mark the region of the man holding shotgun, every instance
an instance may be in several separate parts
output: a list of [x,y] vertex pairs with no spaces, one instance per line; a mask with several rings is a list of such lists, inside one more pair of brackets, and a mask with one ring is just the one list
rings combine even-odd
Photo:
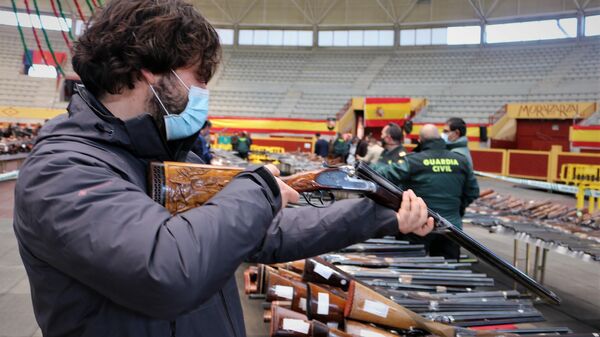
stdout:
[[204,205],[174,215],[147,196],[146,176],[149,164],[154,161],[198,162],[198,157],[189,151],[207,117],[209,93],[206,87],[220,61],[221,49],[216,31],[192,6],[180,0],[131,0],[110,2],[90,20],[91,24],[74,47],[73,66],[85,86],[79,86],[68,108],[68,113],[49,121],[42,130],[32,153],[22,167],[15,191],[14,229],[32,289],[34,311],[44,336],[245,336],[243,317],[233,272],[244,261],[271,263],[299,259],[335,250],[377,235],[403,233],[427,234],[433,228],[433,218],[428,218],[425,203],[412,192],[404,192],[402,206],[397,212],[366,199],[344,200],[324,209],[308,208],[284,209],[287,203],[297,201],[299,195],[279,179],[277,169],[272,166],[255,167],[241,173]]

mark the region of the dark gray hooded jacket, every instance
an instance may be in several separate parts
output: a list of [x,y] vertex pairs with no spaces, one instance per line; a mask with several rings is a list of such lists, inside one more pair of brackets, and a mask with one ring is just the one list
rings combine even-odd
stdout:
[[146,195],[146,171],[150,160],[196,160],[196,156],[187,153],[190,141],[173,144],[163,143],[159,128],[148,114],[125,123],[114,117],[82,88],[69,104],[68,113],[47,122],[32,152],[22,167],[15,191],[14,226],[21,254],[31,285],[34,310],[38,322],[45,337],[66,336],[106,337],[127,336],[208,336],[212,337],[245,336],[243,316],[234,278],[235,269],[244,261],[270,263],[298,259],[337,249],[373,236],[397,233],[397,222],[394,212],[365,199],[341,201],[326,209],[304,208],[279,210],[281,203],[276,182],[263,168],[243,173],[205,205],[174,216]]

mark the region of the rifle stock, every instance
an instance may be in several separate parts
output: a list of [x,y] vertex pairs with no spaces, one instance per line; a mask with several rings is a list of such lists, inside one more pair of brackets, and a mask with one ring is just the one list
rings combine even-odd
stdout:
[[336,329],[316,320],[310,320],[304,315],[284,308],[273,306],[271,315],[272,317],[270,331],[270,336],[275,337],[295,337],[299,336],[322,337],[351,337],[352,335]]
[[307,285],[299,281],[289,279],[275,273],[271,273],[269,277],[266,296],[266,300],[270,302],[278,300],[289,301],[293,302],[292,303],[291,307],[294,311],[307,313]]
[[392,328],[406,330],[421,329],[442,337],[455,337],[457,328],[428,320],[413,312],[397,304],[391,300],[371,289],[357,282],[352,281],[349,290],[349,294],[345,310],[345,316],[352,319],[373,323]]

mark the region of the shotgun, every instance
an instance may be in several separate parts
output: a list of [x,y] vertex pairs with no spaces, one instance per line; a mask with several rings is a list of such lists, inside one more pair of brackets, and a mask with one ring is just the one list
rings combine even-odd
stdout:
[[[152,199],[164,206],[174,214],[202,205],[223,188],[238,174],[242,172],[243,168],[223,167],[197,164],[170,162],[151,163],[149,174],[149,193]],[[321,170],[305,172],[282,178],[290,187],[303,194],[310,205],[317,207],[325,207],[334,201],[332,191],[343,191],[361,193],[378,203],[394,210],[399,210],[403,191],[398,187],[380,175],[363,162],[359,162],[355,166],[327,167]],[[556,294],[542,286],[536,281],[498,256],[437,213],[428,208],[428,213],[435,221],[435,232],[443,234],[478,257],[496,268],[543,299],[554,304],[560,304],[560,299]]]

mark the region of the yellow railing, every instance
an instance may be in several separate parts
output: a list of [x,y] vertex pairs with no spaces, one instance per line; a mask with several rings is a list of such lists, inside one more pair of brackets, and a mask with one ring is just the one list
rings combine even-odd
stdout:
[[251,146],[250,150],[254,152],[259,152],[276,153],[280,154],[281,153],[285,153],[285,148],[276,146],[265,146],[255,145],[251,145]]
[[[568,184],[578,185],[577,202],[577,209],[581,210],[585,209],[585,194],[586,190],[595,190],[600,191],[600,165],[570,164],[564,164],[561,168],[560,178]],[[597,208],[600,208],[600,198],[597,202],[593,194],[590,194],[588,202],[588,210],[590,214],[596,210],[596,203],[598,202]]]

